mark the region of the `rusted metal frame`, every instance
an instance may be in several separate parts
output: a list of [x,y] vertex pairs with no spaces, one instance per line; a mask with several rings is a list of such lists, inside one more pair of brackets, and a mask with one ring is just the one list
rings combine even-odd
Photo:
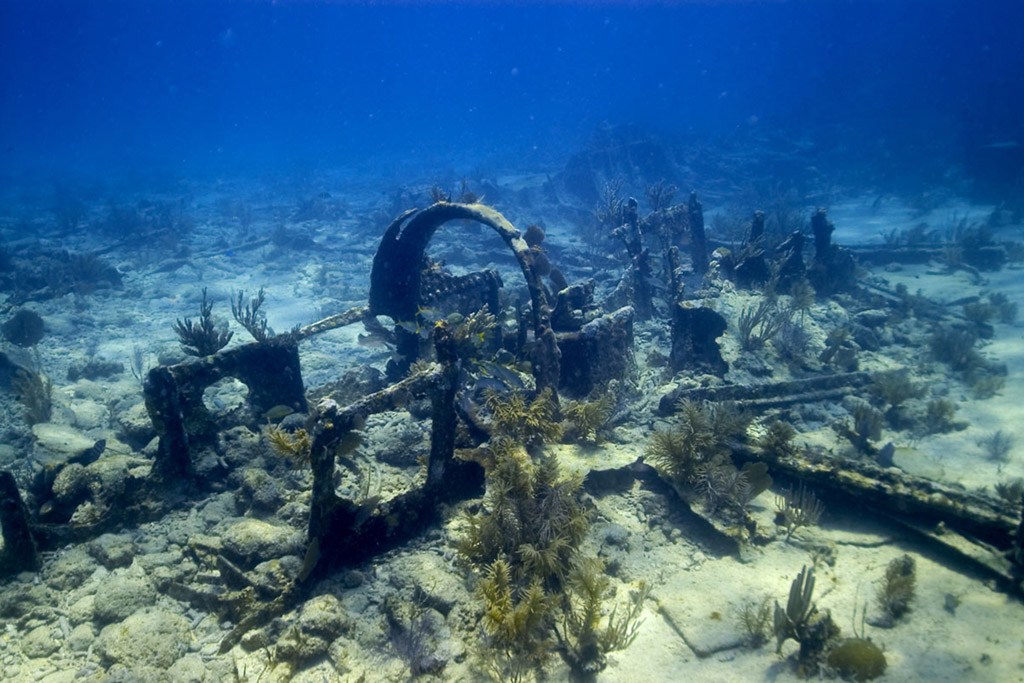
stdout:
[[348,433],[362,428],[371,415],[404,407],[410,396],[428,392],[441,381],[442,371],[440,364],[434,364],[429,369],[416,373],[401,381],[344,407],[329,399],[322,401],[316,408],[317,417],[312,429],[311,463],[313,478],[312,496],[309,529],[310,538],[321,538],[329,532],[332,525],[329,521],[336,508],[345,504],[356,505],[336,495],[334,487],[335,453],[337,446]]
[[[781,456],[736,445],[732,453],[738,461],[767,463],[773,476],[799,480],[834,498],[838,497],[858,506],[864,506],[908,530],[942,554],[955,557],[997,579],[1002,589],[1024,596],[1024,521],[1011,513],[1010,507],[991,498],[950,485],[915,476],[892,467],[884,467],[872,461],[843,458],[797,455]],[[783,405],[798,397],[807,402],[838,396],[871,383],[871,373],[854,372],[763,385],[747,386],[735,385],[678,390],[663,397],[658,410],[663,414],[674,412],[678,399],[730,401],[741,407]]]
[[203,391],[225,377],[236,377],[250,388],[248,399],[252,411],[259,413],[279,404],[285,404],[302,413],[306,408],[297,345],[309,337],[364,320],[368,315],[368,307],[360,306],[320,320],[265,342],[255,342],[176,365],[155,367],[148,373],[144,388],[145,405],[160,439],[153,473],[164,481],[193,477],[190,445],[193,440],[207,438],[214,432],[213,420],[202,402]]
[[708,271],[709,267],[708,247],[702,205],[696,192],[692,190],[687,203],[689,223],[691,238],[690,250],[695,272],[702,275]]
[[[314,576],[335,567],[362,559],[418,532],[435,517],[438,502],[459,498],[475,490],[473,476],[464,476],[468,466],[453,460],[456,422],[455,397],[457,388],[458,362],[451,333],[445,324],[439,323],[433,332],[439,361],[399,382],[343,408],[329,399],[321,403],[312,432],[311,462],[313,475],[313,488],[308,530],[310,547],[316,549],[315,567],[306,576]],[[427,464],[427,480],[425,485],[387,501],[353,501],[337,496],[334,486],[335,457],[336,447],[348,432],[362,427],[370,415],[403,407],[412,395],[430,394],[432,404],[431,448]]]
[[893,467],[883,467],[870,461],[841,458],[809,458],[799,455],[779,457],[773,454],[747,452],[744,457],[766,462],[775,472],[801,480],[827,490],[841,491],[854,496],[862,503],[900,515],[908,515],[943,523],[950,527],[956,528],[994,546],[1005,549],[1010,547],[1016,521],[993,499],[953,486],[909,474]]
[[297,346],[298,339],[287,334],[266,342],[252,343],[182,364],[155,367],[148,374],[143,388],[147,411],[160,438],[153,474],[157,477],[168,482],[180,478],[191,480],[194,476],[191,459],[191,442],[208,439],[217,431],[215,422],[203,402],[203,393],[210,386],[226,377],[235,377],[249,387],[247,402],[254,418],[276,405],[284,404],[299,412],[306,412],[306,405]]

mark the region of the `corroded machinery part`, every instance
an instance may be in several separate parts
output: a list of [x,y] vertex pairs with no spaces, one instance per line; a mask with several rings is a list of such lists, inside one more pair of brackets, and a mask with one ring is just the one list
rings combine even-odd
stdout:
[[[396,218],[386,230],[374,259],[371,274],[369,309],[370,315],[387,315],[397,321],[414,321],[424,299],[422,288],[422,270],[427,246],[435,233],[443,224],[456,220],[471,220],[492,228],[512,251],[524,275],[532,304],[532,322],[535,344],[532,360],[534,375],[539,389],[548,388],[555,390],[558,386],[560,354],[551,326],[551,309],[539,274],[535,266],[535,256],[520,232],[500,213],[487,205],[438,202],[424,209],[408,211]],[[411,364],[418,352],[418,339],[412,338],[402,343],[400,334],[399,352]]]

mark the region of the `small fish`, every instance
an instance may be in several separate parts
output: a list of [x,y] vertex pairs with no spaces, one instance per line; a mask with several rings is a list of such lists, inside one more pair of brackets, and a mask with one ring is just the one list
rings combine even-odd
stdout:
[[643,279],[645,282],[654,289],[660,291],[668,289],[667,285],[662,281],[652,276],[649,276]]
[[320,541],[318,537],[312,540],[307,548],[301,568],[296,580],[301,583],[310,577],[320,557]]
[[474,386],[475,389],[484,390],[491,390],[500,393],[507,391],[508,387],[503,383],[491,377],[484,376],[477,380]]
[[396,327],[401,329],[411,334],[418,335],[420,334],[421,328],[416,322],[408,321],[400,321],[396,323]]
[[370,334],[357,334],[357,344],[362,347],[372,349],[388,347],[388,340],[383,335],[372,333]]
[[264,417],[268,420],[275,422],[282,419],[295,412],[295,411],[292,407],[285,404],[277,404],[269,409],[264,413]]
[[521,390],[525,389],[525,384],[518,373],[502,365],[488,361],[481,361],[475,365],[480,371],[481,375],[499,382],[503,385],[505,389],[516,389]]
[[417,311],[417,317],[421,318],[426,321],[432,323],[436,322],[444,317],[438,309],[420,306]]
[[431,326],[422,326],[415,322],[402,321],[397,323],[396,322],[396,327],[404,330],[409,333],[424,339],[428,338],[430,336]]
[[106,439],[100,439],[94,443],[92,447],[84,450],[68,458],[68,463],[77,463],[86,466],[94,462],[99,459],[106,447]]
[[341,438],[337,444],[335,452],[337,456],[346,456],[350,454],[360,446],[363,442],[363,434],[358,431],[347,431]]

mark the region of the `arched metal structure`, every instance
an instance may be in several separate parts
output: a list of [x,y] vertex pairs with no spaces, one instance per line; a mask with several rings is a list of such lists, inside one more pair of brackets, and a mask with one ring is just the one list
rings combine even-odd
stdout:
[[[557,390],[559,379],[560,354],[551,323],[551,311],[540,276],[536,271],[533,253],[519,231],[499,212],[486,205],[439,202],[425,209],[407,211],[394,220],[386,230],[374,259],[370,280],[369,315],[387,315],[397,321],[414,321],[423,302],[422,277],[426,248],[437,230],[446,223],[455,220],[471,220],[492,228],[512,251],[524,275],[532,304],[532,322],[535,344],[531,360],[538,389],[549,388]],[[418,341],[414,336],[400,333],[399,353],[414,359],[418,348]]]

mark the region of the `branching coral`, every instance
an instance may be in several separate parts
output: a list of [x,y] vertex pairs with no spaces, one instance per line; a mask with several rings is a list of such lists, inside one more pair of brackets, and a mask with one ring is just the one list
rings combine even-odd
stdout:
[[804,363],[807,357],[811,342],[811,336],[806,327],[801,321],[793,318],[787,318],[782,321],[772,340],[775,350],[783,360],[792,365],[798,366]]
[[795,429],[787,422],[780,420],[776,420],[769,424],[764,434],[757,440],[757,446],[764,452],[777,457],[788,457],[796,454],[797,449],[793,443],[796,433]]
[[527,445],[534,445],[557,440],[561,433],[560,425],[555,420],[556,407],[551,389],[545,389],[530,400],[519,390],[503,393],[492,390],[487,390],[485,402],[487,408],[491,413],[495,432]]
[[740,613],[740,622],[743,627],[745,644],[751,648],[758,648],[768,642],[772,620],[772,605],[770,596],[766,596],[759,600],[745,603]]
[[562,414],[571,424],[571,433],[577,440],[601,442],[602,438],[602,432],[612,415],[615,405],[615,400],[611,392],[605,392],[593,400],[585,401],[570,401],[563,407]]
[[976,335],[971,331],[954,327],[940,327],[935,330],[929,339],[929,346],[932,356],[937,360],[948,365],[952,369],[959,372],[967,372],[972,370],[983,362],[981,355],[974,346],[978,340]]
[[12,390],[24,409],[24,417],[30,426],[36,424],[50,421],[53,411],[52,388],[52,381],[44,373],[22,368],[17,371],[12,380]]
[[982,399],[991,398],[1004,387],[1007,370],[1004,365],[986,359],[976,347],[979,337],[975,331],[954,326],[936,327],[929,340],[929,347],[933,358],[947,365],[953,370],[961,374],[961,379],[972,387],[975,398]]
[[581,479],[561,477],[554,459],[546,458],[535,464],[522,446],[504,437],[491,444],[493,458],[487,470],[487,491],[482,512],[468,517],[468,530],[457,546],[460,553],[476,565],[486,568],[477,590],[484,607],[483,628],[486,636],[481,654],[491,671],[502,680],[520,680],[543,665],[552,645],[550,631],[558,604],[552,596],[561,589],[577,554],[579,545],[589,526],[585,511],[578,497]]
[[799,313],[799,319],[802,324],[806,315],[813,305],[816,297],[816,292],[813,286],[805,276],[794,281],[789,288],[790,303],[789,308],[793,311]]
[[495,316],[489,312],[484,307],[467,316],[461,317],[453,327],[453,337],[458,357],[468,361],[479,357],[483,351],[491,345],[496,337],[497,323]]
[[813,601],[813,591],[815,584],[813,568],[809,569],[805,566],[791,584],[786,609],[782,608],[776,600],[775,604],[773,626],[774,634],[777,640],[777,652],[781,652],[782,645],[787,640],[791,638],[800,642],[806,630],[809,621],[816,611]]
[[173,328],[178,337],[183,351],[186,355],[201,357],[211,355],[225,347],[232,338],[233,333],[227,330],[225,325],[217,323],[214,319],[212,313],[212,303],[207,300],[207,288],[203,287],[199,318],[195,321],[189,318],[176,320]]
[[578,675],[593,675],[606,667],[606,655],[610,652],[625,649],[635,640],[642,622],[640,615],[650,590],[642,581],[637,590],[632,592],[624,608],[620,611],[617,603],[606,617],[602,617],[604,598],[611,582],[603,573],[604,565],[597,559],[588,559],[579,561],[569,576],[568,607],[563,615],[560,628],[557,632],[566,651],[568,663]]
[[745,468],[738,471],[729,457],[731,445],[744,437],[750,419],[728,404],[690,401],[685,399],[679,402],[677,415],[669,428],[655,431],[647,448],[646,457],[664,477],[672,482],[684,496],[688,492],[698,494],[711,513],[718,510],[724,502],[730,509],[742,511],[748,502],[767,487],[771,481],[765,470]]
[[488,446],[489,457],[483,457],[487,490],[480,512],[466,516],[467,528],[456,546],[461,555],[484,572],[477,589],[484,611],[482,657],[493,674],[503,680],[521,680],[542,666],[552,647],[552,628],[558,637],[561,653],[577,673],[594,673],[604,668],[606,653],[627,647],[635,639],[647,590],[642,584],[625,605],[617,605],[606,614],[603,606],[610,583],[600,561],[580,559],[579,547],[590,526],[587,513],[580,498],[581,477],[563,477],[553,456],[532,458],[525,448],[508,437],[495,437]]
[[742,439],[750,419],[727,403],[715,404],[684,399],[679,402],[674,422],[667,430],[656,430],[647,449],[647,458],[658,468],[671,479],[681,482],[688,481],[695,473],[698,465],[720,456],[728,455],[731,443]]
[[957,407],[955,403],[951,400],[946,398],[937,398],[929,401],[926,406],[926,411],[923,420],[923,424],[927,433],[943,433],[951,431],[957,428],[957,424],[954,420]]
[[995,493],[1005,506],[1007,513],[1012,517],[1018,517],[1024,496],[1024,479],[1018,477],[998,482],[994,486]]
[[783,324],[791,319],[792,310],[780,308],[776,298],[766,296],[760,300],[756,306],[745,308],[740,314],[737,320],[737,326],[741,348],[745,351],[755,350],[763,347],[766,342],[774,338]]
[[1006,462],[1015,444],[1015,440],[1013,436],[1001,430],[997,430],[981,438],[977,442],[978,446],[981,447],[988,459],[997,462]]
[[798,674],[802,677],[811,677],[817,674],[826,652],[840,635],[840,629],[836,626],[828,612],[819,612],[813,602],[813,592],[815,581],[812,569],[804,567],[791,584],[787,605],[784,610],[776,601],[774,610],[773,629],[777,642],[777,652],[781,652],[782,645],[789,639],[795,639],[800,645],[798,657]]
[[801,485],[798,489],[784,489],[781,495],[776,497],[777,523],[781,524],[786,530],[786,540],[788,541],[796,530],[802,527],[817,525],[824,510],[824,504],[808,489]]
[[605,183],[598,203],[594,210],[594,216],[600,226],[608,231],[618,227],[623,222],[622,218],[623,208],[625,201],[622,197],[623,180],[619,178]]
[[244,303],[244,291],[238,291],[237,298],[232,298],[231,303],[232,314],[235,320],[246,329],[257,342],[264,342],[273,336],[273,331],[268,326],[266,317],[261,308],[265,301],[265,289],[261,287],[256,296],[251,298],[248,303]]
[[702,497],[707,513],[714,513],[724,506],[745,514],[748,503],[771,485],[772,479],[767,473],[767,466],[763,463],[747,463],[742,469],[738,469],[727,459],[722,458],[700,464],[693,479],[694,488]]
[[658,211],[666,209],[670,207],[673,199],[678,190],[676,186],[662,179],[657,182],[649,185],[645,188],[645,193],[652,211]]
[[297,465],[308,465],[310,461],[310,455],[312,444],[312,440],[306,429],[300,428],[291,432],[274,425],[268,425],[265,431],[268,441],[275,452],[290,459]]
[[489,565],[484,576],[479,582],[477,592],[484,609],[482,624],[486,639],[484,648],[480,654],[491,673],[499,680],[516,682],[525,680],[531,671],[539,671],[548,658],[553,644],[550,636],[549,623],[554,602],[537,580],[522,588],[516,587],[508,561],[498,558]]
[[846,438],[853,445],[857,452],[872,455],[877,451],[870,441],[876,441],[881,438],[881,434],[884,417],[882,413],[865,402],[857,400],[851,411],[852,425],[844,423],[838,423],[833,427],[839,435]]
[[924,395],[925,391],[924,387],[912,381],[908,369],[903,368],[879,372],[874,375],[871,387],[871,393],[889,407],[885,414],[886,418],[893,427],[898,428],[902,425],[901,410],[904,403],[911,399],[919,398]]
[[487,473],[487,490],[482,511],[468,517],[467,532],[457,545],[459,552],[477,565],[483,565],[503,557],[509,562],[515,579],[521,582],[530,577],[539,577],[546,586],[557,586],[569,571],[572,558],[589,527],[586,511],[578,497],[582,481],[578,476],[568,477],[562,476],[553,457],[543,457],[534,463],[524,448],[510,439],[494,439],[489,447],[492,458]]
[[1007,324],[1011,324],[1015,322],[1017,317],[1019,308],[1017,303],[1010,300],[1006,294],[1001,292],[993,292],[988,295],[988,299],[990,304],[995,307],[997,316],[1000,322]]

